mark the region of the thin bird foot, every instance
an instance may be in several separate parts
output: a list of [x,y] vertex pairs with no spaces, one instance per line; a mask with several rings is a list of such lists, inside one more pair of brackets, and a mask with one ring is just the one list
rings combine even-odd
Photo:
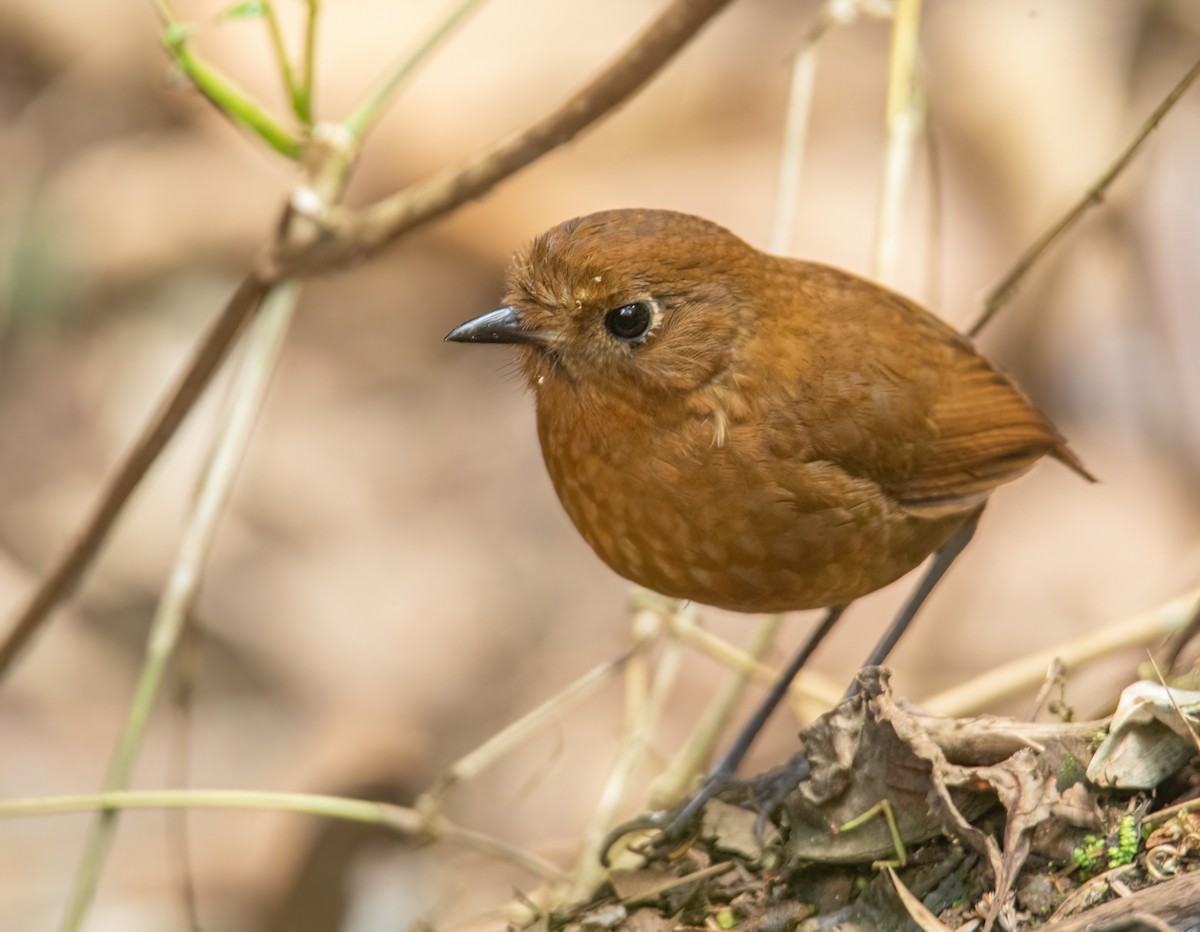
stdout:
[[630,849],[650,860],[668,856],[693,843],[700,834],[704,809],[711,800],[718,798],[757,812],[755,832],[761,843],[768,823],[798,785],[809,778],[811,768],[805,754],[799,753],[783,765],[747,780],[736,779],[718,771],[711,773],[697,790],[672,808],[647,813],[618,826],[607,836],[601,849],[601,863],[609,867],[609,853],[618,841],[632,833],[657,830],[655,835]]

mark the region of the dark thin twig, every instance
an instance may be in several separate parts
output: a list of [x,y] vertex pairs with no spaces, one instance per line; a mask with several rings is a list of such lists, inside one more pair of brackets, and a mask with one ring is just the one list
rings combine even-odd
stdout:
[[1129,163],[1151,133],[1200,74],[1199,59],[1155,109],[1134,138],[1113,162],[1087,190],[1082,198],[1029,248],[1024,252],[1006,275],[985,297],[983,311],[969,331],[970,336],[976,337],[999,310],[1011,297],[1020,282],[1044,252],[1090,208],[1098,205],[1102,202],[1107,189]]
[[477,197],[543,155],[568,141],[626,100],[653,77],[730,0],[675,0],[614,63],[551,113],[523,131],[504,138],[460,168],[443,171],[422,184],[345,217],[317,256],[301,253],[287,261],[288,272],[300,275],[312,274],[314,258],[320,270],[331,267],[344,268],[349,262],[365,259],[409,231]]
[[126,502],[196,402],[244,326],[272,285],[289,276],[309,276],[364,260],[404,234],[478,196],[554,148],[566,142],[621,103],[657,73],[729,0],[675,0],[615,62],[548,116],[486,150],[460,170],[440,174],[423,185],[351,216],[347,229],[331,229],[332,237],[301,246],[284,260],[269,258],[246,276],[193,355],[182,377],[118,468],[82,529],[41,580],[10,626],[0,645],[0,679],[57,603],[72,591],[107,537]]
[[206,387],[238,335],[260,304],[268,285],[253,274],[244,279],[194,351],[185,371],[106,485],[94,510],[76,536],[40,580],[36,588],[15,618],[0,645],[0,678],[4,674],[56,604],[72,591],[104,542],[128,499],[163,450]]

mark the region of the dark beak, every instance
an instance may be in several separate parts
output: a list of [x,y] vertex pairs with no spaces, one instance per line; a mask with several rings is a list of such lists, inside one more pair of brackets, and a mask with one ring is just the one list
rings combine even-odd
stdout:
[[515,306],[506,306],[468,321],[453,330],[444,337],[445,341],[469,343],[523,344],[544,344],[546,340],[545,335],[538,331],[524,328],[523,319]]

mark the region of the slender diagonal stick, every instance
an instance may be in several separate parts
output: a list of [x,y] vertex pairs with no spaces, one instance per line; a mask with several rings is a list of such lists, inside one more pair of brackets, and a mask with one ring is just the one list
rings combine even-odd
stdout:
[[1129,144],[1065,214],[1027,249],[1004,277],[985,297],[983,311],[968,332],[971,337],[976,337],[1012,295],[1020,282],[1045,251],[1050,247],[1091,208],[1101,204],[1108,188],[1135,156],[1151,133],[1200,75],[1200,60],[1197,60],[1183,77],[1155,109]]
[[551,113],[523,131],[505,137],[460,168],[445,170],[422,184],[347,216],[331,225],[332,236],[321,251],[288,259],[288,271],[297,262],[296,274],[304,275],[330,267],[343,268],[349,263],[363,260],[413,229],[485,193],[501,181],[567,141],[625,101],[657,74],[696,33],[732,0],[675,0],[611,65]]
[[331,237],[290,253],[285,263],[269,250],[241,283],[198,347],[178,381],[103,490],[97,505],[78,533],[39,582],[0,640],[0,679],[59,601],[72,591],[110,533],[125,504],[203,392],[248,319],[253,316],[270,285],[291,275],[302,277],[363,261],[406,233],[482,194],[542,155],[563,144],[623,102],[648,81],[730,0],[675,0],[618,59],[559,108],[520,133],[501,140],[458,171],[441,174],[408,192],[368,208],[360,220],[352,213],[348,228],[330,230]]

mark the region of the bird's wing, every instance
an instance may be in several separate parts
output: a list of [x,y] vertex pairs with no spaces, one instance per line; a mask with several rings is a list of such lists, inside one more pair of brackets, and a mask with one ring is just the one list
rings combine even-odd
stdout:
[[1044,455],[1052,455],[1088,479],[1092,479],[1052,425],[1008,379],[975,350],[971,342],[921,307],[887,290],[833,269],[819,270],[834,277],[819,293],[833,296],[831,305],[822,310],[841,325],[830,329],[839,339],[817,336],[809,384],[816,410],[824,412],[809,425],[815,453],[841,463],[849,472],[874,479],[895,501],[915,509],[974,507],[995,487],[1021,475]]

